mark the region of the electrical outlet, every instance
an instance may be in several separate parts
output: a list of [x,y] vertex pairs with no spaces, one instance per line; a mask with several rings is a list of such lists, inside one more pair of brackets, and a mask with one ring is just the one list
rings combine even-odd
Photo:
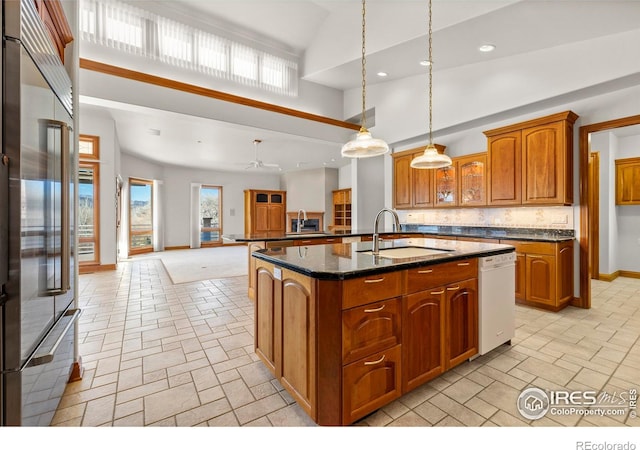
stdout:
[[638,245],[640,245],[640,239],[639,237],[637,241]]

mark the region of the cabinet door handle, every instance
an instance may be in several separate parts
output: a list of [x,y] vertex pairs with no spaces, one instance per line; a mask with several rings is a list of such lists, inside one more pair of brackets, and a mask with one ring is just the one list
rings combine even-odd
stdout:
[[429,270],[419,270],[418,273],[421,274],[426,274],[431,273],[434,271],[431,269],[427,269]]
[[365,360],[364,365],[375,365],[380,363],[384,361],[386,355],[383,355],[381,358],[375,361],[366,361]]
[[378,312],[384,309],[385,307],[384,303],[383,305],[380,306],[380,307],[372,309],[365,309],[364,311],[365,313],[369,313]]
[[453,287],[447,287],[446,290],[449,291],[455,291],[460,289],[460,286],[455,286]]
[[444,293],[444,290],[440,290],[440,291],[431,292],[431,295],[440,295]]
[[367,283],[376,283],[384,281],[384,277],[376,279],[365,279],[364,282]]
[[461,266],[469,266],[470,264],[469,262],[465,262],[463,263],[459,263],[456,265]]

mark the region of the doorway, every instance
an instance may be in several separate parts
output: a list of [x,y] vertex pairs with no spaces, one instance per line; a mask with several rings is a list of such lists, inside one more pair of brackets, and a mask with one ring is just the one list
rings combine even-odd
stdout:
[[130,178],[129,181],[129,255],[144,253],[153,251],[153,181]]
[[594,212],[590,205],[594,188],[589,172],[589,164],[591,148],[590,141],[591,133],[640,124],[640,115],[637,115],[583,126],[579,128],[580,175],[580,247],[580,300],[575,306],[586,308],[591,308],[591,296],[592,254],[593,250],[592,245],[592,218]]
[[589,194],[590,225],[590,232],[591,258],[590,265],[591,269],[590,276],[591,279],[599,279],[599,236],[600,228],[599,224],[600,218],[600,152],[591,152],[589,155],[589,173],[588,171],[590,189]]

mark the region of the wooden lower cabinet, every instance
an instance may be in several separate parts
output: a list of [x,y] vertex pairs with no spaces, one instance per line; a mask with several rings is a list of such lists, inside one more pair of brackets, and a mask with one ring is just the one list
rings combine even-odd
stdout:
[[399,345],[373,355],[343,367],[342,385],[343,393],[343,424],[349,424],[382,407],[401,396],[401,346]]
[[573,279],[574,257],[573,241],[545,242],[501,240],[501,243],[512,245],[516,248],[515,287],[515,299],[519,303],[556,311],[566,307],[573,298]]
[[454,367],[467,360],[478,352],[478,298],[477,279],[475,278],[448,285],[444,288],[446,293],[446,333],[447,343],[445,347],[446,370]]
[[261,260],[256,261],[255,341],[256,353],[283,386],[314,421],[321,425],[349,425],[476,354],[478,345],[477,258],[343,280],[323,280],[311,278]]
[[446,318],[445,313],[445,289],[442,287],[410,294],[404,297],[403,320],[403,348],[404,352],[403,365],[403,390],[407,392],[443,373],[445,369],[445,353],[443,348],[446,342],[445,329]]

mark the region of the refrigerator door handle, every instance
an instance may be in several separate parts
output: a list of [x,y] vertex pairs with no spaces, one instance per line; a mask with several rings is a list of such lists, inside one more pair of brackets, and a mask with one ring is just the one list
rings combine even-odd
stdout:
[[[32,367],[48,363],[52,361],[58,348],[69,330],[75,323],[81,313],[81,309],[70,309],[61,317],[60,322],[66,319],[67,322],[51,347],[46,353],[37,353],[39,349],[38,348],[26,363],[24,367]],[[54,326],[50,331],[48,335],[43,339],[43,343],[47,341],[51,338],[53,333],[58,327]]]
[[60,191],[61,215],[60,221],[61,229],[60,234],[61,238],[60,243],[61,247],[60,252],[61,261],[60,272],[60,285],[46,291],[46,295],[52,296],[65,294],[69,291],[70,287],[70,200],[69,196],[70,192],[70,175],[68,166],[70,157],[69,152],[69,126],[64,122],[53,120],[45,120],[47,128],[60,130],[60,140],[61,154],[60,159],[61,171],[60,169],[61,183]]

